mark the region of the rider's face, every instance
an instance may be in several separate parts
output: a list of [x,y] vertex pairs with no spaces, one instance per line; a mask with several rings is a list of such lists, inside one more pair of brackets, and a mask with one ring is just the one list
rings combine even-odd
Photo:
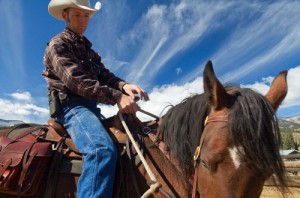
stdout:
[[71,29],[72,31],[81,36],[83,36],[84,33],[88,26],[89,21],[90,17],[90,12],[85,10],[74,8],[68,8],[68,9],[63,11],[63,17],[65,20],[67,24],[67,27]]

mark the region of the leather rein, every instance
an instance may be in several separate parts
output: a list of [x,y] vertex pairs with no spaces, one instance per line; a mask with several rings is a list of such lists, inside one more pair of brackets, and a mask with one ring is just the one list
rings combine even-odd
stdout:
[[[201,138],[200,136],[200,141],[199,146],[197,146],[195,151],[193,159],[194,161],[194,168],[195,170],[193,184],[192,194],[192,198],[196,198],[197,187],[198,175],[198,171],[200,162],[201,150],[203,144],[203,140],[201,143]],[[226,115],[214,116],[207,116],[204,123],[204,128],[208,123],[215,122],[228,122],[229,118],[229,114],[224,114]]]

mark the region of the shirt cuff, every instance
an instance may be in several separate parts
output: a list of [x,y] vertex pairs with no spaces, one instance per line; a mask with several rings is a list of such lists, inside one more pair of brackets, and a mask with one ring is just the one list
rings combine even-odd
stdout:
[[120,81],[118,87],[121,92],[123,92],[123,86],[127,84],[128,84],[128,83],[124,81]]

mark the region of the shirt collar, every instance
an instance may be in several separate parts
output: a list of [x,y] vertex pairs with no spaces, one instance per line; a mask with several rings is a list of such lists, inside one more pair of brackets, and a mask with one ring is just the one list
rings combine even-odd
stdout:
[[75,41],[77,41],[82,42],[82,41],[86,43],[86,44],[90,49],[92,46],[92,44],[85,36],[81,37],[77,35],[77,34],[67,27],[66,27],[64,31],[65,33],[69,34],[71,38]]

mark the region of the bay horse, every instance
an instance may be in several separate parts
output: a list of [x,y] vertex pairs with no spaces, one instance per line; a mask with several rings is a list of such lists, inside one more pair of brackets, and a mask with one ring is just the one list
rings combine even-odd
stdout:
[[[117,168],[117,174],[115,180],[115,186],[114,197],[195,197],[214,198],[218,197],[231,198],[255,198],[260,196],[265,182],[271,177],[283,195],[287,188],[287,184],[284,167],[279,151],[280,133],[275,113],[287,93],[286,71],[279,73],[273,82],[268,93],[264,96],[250,89],[231,85],[222,85],[214,73],[211,61],[208,61],[203,72],[204,93],[188,97],[180,103],[170,109],[165,115],[160,118],[146,122],[140,122],[135,116],[125,116],[127,124],[144,156],[139,156],[128,140],[116,144],[120,152]],[[76,197],[76,184],[79,174],[71,176],[71,180],[62,182],[65,185],[57,184],[56,188],[59,192],[53,197]],[[126,133],[119,119],[114,118],[112,124],[120,135]],[[156,180],[149,176],[145,166],[140,160],[144,157]],[[145,196],[145,192],[149,190],[149,186],[155,182],[160,185],[152,190],[150,195]],[[69,178],[63,176],[59,179],[58,183]],[[42,190],[38,197],[44,195]],[[74,185],[71,191],[69,185]]]

